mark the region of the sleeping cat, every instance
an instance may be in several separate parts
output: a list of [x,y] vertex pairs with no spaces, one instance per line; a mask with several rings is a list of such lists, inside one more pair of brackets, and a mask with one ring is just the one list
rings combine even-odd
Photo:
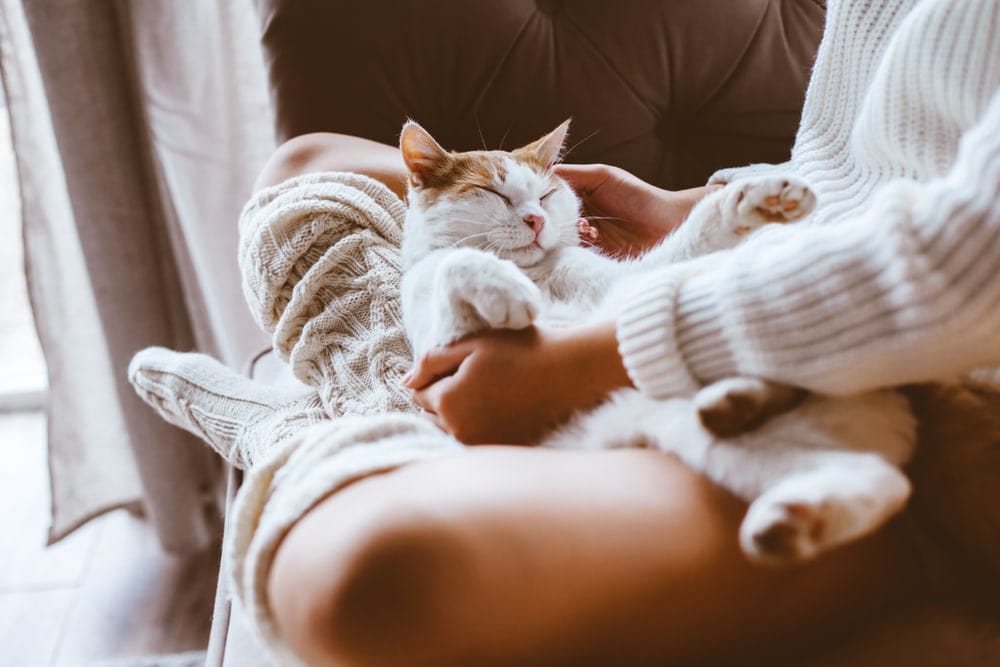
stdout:
[[[703,198],[677,230],[639,258],[618,261],[581,247],[578,236],[579,203],[573,190],[553,173],[568,130],[568,121],[549,134],[515,151],[446,152],[421,126],[409,121],[402,130],[401,151],[409,173],[408,212],[404,228],[402,302],[404,324],[415,355],[487,328],[566,327],[613,317],[642,274],[686,259],[691,271],[710,270],[709,253],[734,246],[767,222],[792,222],[810,213],[816,199],[806,184],[794,178],[755,178],[732,183]],[[911,487],[899,468],[911,456],[916,428],[904,399],[893,390],[836,398],[817,396],[755,378],[731,378],[706,387],[692,397],[655,400],[633,389],[615,391],[602,406],[578,415],[540,444],[568,448],[654,447],[670,453],[751,504],[740,530],[741,547],[750,558],[773,565],[803,560],[874,530],[905,505]]]

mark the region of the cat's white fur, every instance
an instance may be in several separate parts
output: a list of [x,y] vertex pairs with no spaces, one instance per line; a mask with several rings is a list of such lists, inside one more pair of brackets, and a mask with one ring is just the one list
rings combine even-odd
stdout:
[[[676,232],[638,259],[617,261],[580,247],[577,230],[579,203],[572,189],[549,170],[497,151],[482,155],[489,188],[438,189],[431,197],[427,181],[456,155],[447,153],[417,124],[407,123],[400,143],[412,178],[402,251],[404,270],[402,301],[404,321],[415,355],[487,328],[576,325],[613,316],[628,295],[634,276],[732,246],[769,221],[802,217],[816,202],[808,185],[794,178],[760,178],[733,183],[703,198]],[[780,563],[808,559],[832,547],[870,532],[903,507],[911,487],[899,468],[911,456],[916,428],[905,399],[891,390],[846,397],[809,396],[791,410],[771,418],[755,430],[728,438],[713,436],[699,422],[698,407],[717,403],[733,392],[768,392],[765,382],[736,378],[708,387],[694,397],[655,400],[635,390],[617,391],[601,406],[577,417],[541,444],[548,446],[580,448],[653,447],[670,453],[751,504],[741,527],[741,546],[749,556],[763,562]],[[568,127],[564,125],[525,149],[534,151],[540,164],[551,166],[557,159]],[[537,238],[526,217],[541,215],[545,222]],[[684,265],[701,271],[698,260]]]

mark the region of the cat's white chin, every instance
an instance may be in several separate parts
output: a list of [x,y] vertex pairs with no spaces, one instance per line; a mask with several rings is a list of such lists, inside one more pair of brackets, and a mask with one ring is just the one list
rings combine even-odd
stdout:
[[539,263],[544,257],[547,252],[536,243],[518,248],[511,248],[503,250],[500,254],[500,256],[513,262],[520,267],[529,267]]

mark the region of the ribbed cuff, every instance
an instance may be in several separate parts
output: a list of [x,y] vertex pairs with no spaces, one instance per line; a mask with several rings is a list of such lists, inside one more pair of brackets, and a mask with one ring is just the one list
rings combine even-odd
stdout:
[[717,275],[712,271],[693,275],[688,271],[668,270],[655,276],[626,303],[618,318],[617,331],[619,350],[630,379],[640,391],[656,399],[690,395],[704,385],[740,373],[726,335],[726,312],[717,292]]
[[664,398],[692,395],[700,386],[689,372],[683,360],[675,334],[675,315],[677,294],[686,273],[668,272],[659,275],[631,298],[619,314],[617,325],[618,348],[627,372],[634,385],[642,392],[654,398]]
[[674,324],[677,347],[685,361],[688,372],[702,384],[709,384],[718,380],[740,374],[727,336],[726,325],[727,313],[733,310],[725,308],[718,293],[718,274],[707,273],[691,277],[681,285],[676,298]]

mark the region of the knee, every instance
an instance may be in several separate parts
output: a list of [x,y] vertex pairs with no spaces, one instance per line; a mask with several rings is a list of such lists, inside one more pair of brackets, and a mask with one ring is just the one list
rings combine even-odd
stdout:
[[460,534],[447,522],[432,517],[385,513],[372,517],[363,529],[341,534],[329,523],[319,533],[314,526],[305,526],[306,532],[290,534],[275,560],[270,579],[270,599],[279,630],[293,649],[311,665],[338,664],[361,665],[451,665],[461,610],[457,601],[469,585],[469,557]]
[[330,160],[330,156],[340,150],[343,137],[332,133],[310,133],[287,140],[278,147],[265,164],[255,184],[255,191],[280,183],[294,176],[318,170],[318,166]]

